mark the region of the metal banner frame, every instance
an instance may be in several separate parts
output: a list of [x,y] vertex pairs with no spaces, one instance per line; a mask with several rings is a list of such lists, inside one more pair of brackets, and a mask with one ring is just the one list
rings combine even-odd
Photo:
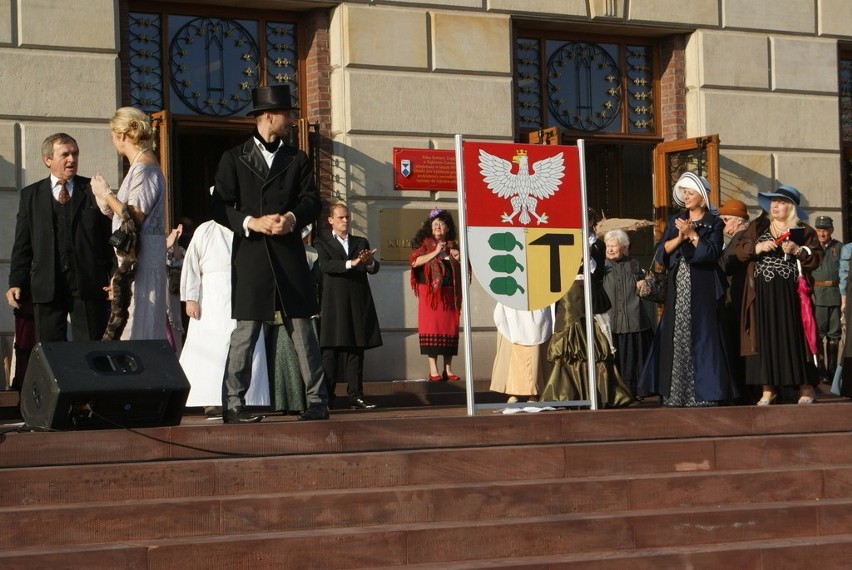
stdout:
[[[465,357],[465,374],[467,413],[471,417],[479,409],[537,407],[577,407],[588,406],[594,411],[600,406],[597,398],[594,325],[590,287],[584,287],[586,339],[587,373],[590,400],[523,402],[525,403],[475,404],[474,374],[473,374],[470,301],[470,275],[465,196],[463,150],[463,135],[457,133],[455,140],[458,210],[459,222],[459,241],[461,257],[462,287],[462,309]],[[591,273],[590,268],[589,243],[588,206],[586,190],[585,153],[584,139],[578,139],[577,144],[579,155],[580,192],[582,213],[583,269],[582,276],[578,275],[586,283],[590,283]]]

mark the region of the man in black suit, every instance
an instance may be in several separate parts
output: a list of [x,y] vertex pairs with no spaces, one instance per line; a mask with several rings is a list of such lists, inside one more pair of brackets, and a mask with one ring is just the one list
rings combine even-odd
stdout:
[[320,268],[323,275],[322,286],[320,345],[330,401],[334,400],[334,393],[338,375],[346,380],[350,409],[371,409],[376,406],[363,399],[363,374],[364,350],[383,345],[375,307],[367,275],[376,274],[381,267],[365,238],[352,235],[349,230],[350,220],[350,210],[343,204],[338,203],[331,206],[328,219],[332,229],[331,235],[315,242]]
[[42,158],[50,173],[48,178],[26,187],[21,192],[6,300],[10,306],[17,309],[28,294],[34,305],[36,340],[42,342],[67,340],[67,322],[70,315],[73,340],[101,340],[109,316],[106,291],[115,254],[108,243],[111,233],[111,220],[101,213],[91,189],[89,178],[78,176],[79,150],[76,141],[66,133],[57,133],[46,138],[42,145]]
[[306,154],[285,144],[282,140],[294,123],[289,88],[284,85],[256,87],[252,92],[256,129],[248,141],[225,152],[219,162],[212,202],[213,219],[234,231],[232,251],[232,317],[238,321],[232,334],[223,382],[224,421],[234,423],[260,422],[261,417],[252,415],[245,407],[245,396],[251,381],[251,357],[265,322],[280,322],[292,339],[296,349],[308,405],[300,420],[328,419],[327,397],[318,342],[310,321],[318,308],[300,230],[315,220],[321,209],[320,195],[314,182],[312,167]]

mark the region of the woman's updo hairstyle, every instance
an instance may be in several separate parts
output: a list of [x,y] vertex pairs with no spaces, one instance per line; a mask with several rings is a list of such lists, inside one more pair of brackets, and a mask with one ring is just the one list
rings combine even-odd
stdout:
[[148,147],[148,143],[153,139],[154,133],[148,115],[136,108],[132,107],[122,107],[117,110],[110,122],[110,127],[113,132],[119,134],[125,134],[134,145]]

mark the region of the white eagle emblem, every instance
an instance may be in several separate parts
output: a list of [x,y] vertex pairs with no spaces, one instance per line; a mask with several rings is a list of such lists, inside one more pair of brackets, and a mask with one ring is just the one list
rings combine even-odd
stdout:
[[[534,162],[531,174],[526,150],[518,150],[511,162],[488,153],[480,148],[479,155],[479,168],[484,181],[492,192],[502,198],[509,198],[513,209],[511,214],[503,213],[501,218],[503,223],[512,224],[516,215],[520,224],[527,225],[531,220],[530,214],[535,217],[539,225],[548,223],[547,213],[538,214],[536,210],[539,200],[547,198],[555,194],[564,175],[565,166],[562,153]],[[518,163],[518,174],[511,174],[512,163]]]

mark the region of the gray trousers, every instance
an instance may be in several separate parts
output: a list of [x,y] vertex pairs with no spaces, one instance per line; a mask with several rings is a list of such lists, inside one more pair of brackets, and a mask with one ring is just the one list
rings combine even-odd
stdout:
[[[264,325],[262,321],[238,320],[236,327],[231,335],[230,344],[223,381],[223,408],[230,409],[240,406],[245,406],[245,397],[251,382],[251,363],[255,346]],[[327,406],[327,395],[319,344],[309,318],[285,318],[283,327],[293,342],[297,355],[302,378],[305,386],[307,406]]]
[[839,340],[841,336],[840,310],[840,306],[824,306],[816,305],[814,308],[814,314],[817,326],[817,334],[820,339],[827,337],[830,340]]

